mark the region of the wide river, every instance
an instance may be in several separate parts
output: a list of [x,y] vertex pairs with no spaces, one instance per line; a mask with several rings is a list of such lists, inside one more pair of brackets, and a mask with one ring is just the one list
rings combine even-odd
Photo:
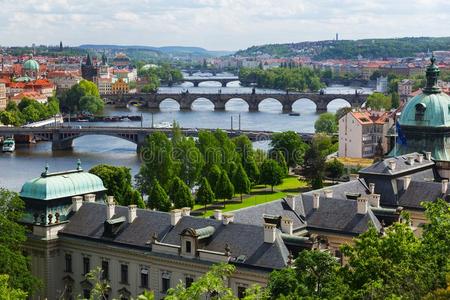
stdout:
[[[314,123],[318,116],[315,111],[315,103],[305,99],[298,100],[293,106],[294,112],[299,112],[301,116],[292,116],[281,113],[282,107],[278,101],[269,98],[261,103],[259,112],[248,112],[248,106],[243,100],[233,99],[228,102],[225,111],[214,112],[212,103],[205,99],[197,99],[192,106],[192,111],[180,111],[177,103],[172,100],[165,100],[161,105],[161,111],[155,112],[135,107],[125,108],[120,108],[105,107],[104,115],[143,115],[143,126],[151,126],[152,118],[154,123],[177,121],[182,127],[193,128],[231,128],[231,118],[233,118],[233,127],[237,130],[239,115],[241,120],[241,129],[280,131],[291,130],[302,132],[314,132]],[[83,169],[87,170],[98,164],[122,165],[131,168],[133,175],[138,172],[140,164],[139,158],[136,153],[136,145],[121,139],[105,136],[85,136],[74,140],[73,149],[69,151],[52,151],[50,142],[41,142],[31,145],[18,144],[14,153],[0,153],[0,187],[19,191],[25,181],[39,176],[48,162],[50,172],[74,169],[78,158],[81,160]],[[190,93],[199,92],[210,92],[217,93],[219,88],[224,93],[233,93],[237,91],[251,92],[251,89],[240,87],[238,83],[230,83],[228,88],[219,87],[212,82],[202,83],[197,89],[186,84],[177,87],[167,88],[161,88],[162,91],[177,92],[188,88]],[[141,122],[124,121],[115,123],[87,123],[91,126],[141,126]],[[354,93],[355,88],[335,86],[326,89],[325,93],[342,94]],[[328,111],[335,112],[338,108],[350,105],[343,100],[335,100],[328,105]],[[255,147],[267,147],[267,143],[255,144]],[[362,92],[369,93],[369,89],[363,89]],[[265,91],[257,89],[257,93]],[[79,125],[88,125],[85,122]]]

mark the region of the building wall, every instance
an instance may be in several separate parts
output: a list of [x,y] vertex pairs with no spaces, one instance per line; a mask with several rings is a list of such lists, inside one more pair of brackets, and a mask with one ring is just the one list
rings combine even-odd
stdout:
[[339,151],[338,155],[341,157],[347,157],[362,158],[362,127],[360,123],[355,119],[351,113],[349,113],[343,117],[339,121]]
[[3,83],[0,83],[0,111],[5,109],[7,104],[6,87],[7,86]]

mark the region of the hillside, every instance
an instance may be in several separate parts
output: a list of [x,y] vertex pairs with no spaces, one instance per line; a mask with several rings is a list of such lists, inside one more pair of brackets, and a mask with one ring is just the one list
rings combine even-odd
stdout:
[[288,57],[298,55],[308,55],[317,60],[330,59],[349,59],[356,58],[360,55],[365,58],[407,57],[416,55],[415,53],[439,50],[450,50],[450,37],[440,37],[436,38],[428,37],[405,37],[407,38],[384,39],[373,39],[330,41],[305,42],[285,44],[274,44],[255,46],[236,52],[236,55],[245,56],[253,56],[265,54],[277,57]]

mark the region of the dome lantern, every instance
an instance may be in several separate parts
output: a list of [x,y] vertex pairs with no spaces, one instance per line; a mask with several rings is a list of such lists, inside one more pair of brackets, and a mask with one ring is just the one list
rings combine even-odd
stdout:
[[430,60],[431,64],[427,67],[426,73],[426,77],[427,83],[426,81],[426,86],[423,90],[423,93],[428,94],[436,94],[441,92],[441,90],[438,86],[437,84],[440,71],[438,67],[435,63],[436,59],[433,54]]

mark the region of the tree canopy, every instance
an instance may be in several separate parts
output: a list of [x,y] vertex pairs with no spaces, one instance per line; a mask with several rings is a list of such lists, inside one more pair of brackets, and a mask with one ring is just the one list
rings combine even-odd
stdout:
[[316,134],[317,133],[325,133],[331,135],[337,132],[338,128],[338,126],[336,122],[336,116],[332,113],[324,113],[319,116],[319,117],[315,122],[314,126]]
[[275,160],[271,159],[266,159],[262,164],[260,170],[261,170],[260,177],[260,182],[271,186],[272,192],[274,186],[282,183],[282,180],[284,176],[284,172],[280,166]]
[[367,108],[371,108],[375,110],[379,110],[383,109],[386,110],[390,110],[392,106],[392,101],[391,96],[388,96],[381,93],[374,93],[370,95],[369,95],[367,99],[366,106]]
[[307,146],[302,140],[300,136],[296,132],[292,131],[285,131],[287,132],[275,133],[272,135],[272,139],[270,144],[271,148],[270,152],[276,151],[280,151],[284,156],[289,167],[294,167],[297,165],[302,163],[305,150],[306,150]]

